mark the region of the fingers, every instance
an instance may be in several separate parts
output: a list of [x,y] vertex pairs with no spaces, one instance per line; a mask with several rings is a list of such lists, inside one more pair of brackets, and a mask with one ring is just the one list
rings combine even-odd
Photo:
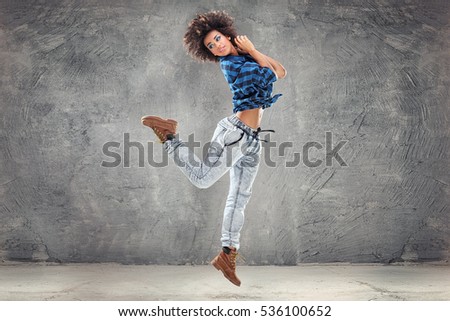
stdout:
[[235,39],[236,41],[241,42],[248,40],[248,37],[245,35],[238,35]]
[[235,42],[237,46],[241,48],[242,46],[242,41],[243,43],[242,36],[238,36],[236,37],[235,38]]
[[248,53],[253,50],[255,49],[253,44],[248,38],[246,35],[239,35],[235,38],[235,42],[237,46],[238,47],[242,50]]
[[251,43],[247,36],[243,35],[238,35],[235,39],[236,44],[240,47],[244,46],[248,46]]

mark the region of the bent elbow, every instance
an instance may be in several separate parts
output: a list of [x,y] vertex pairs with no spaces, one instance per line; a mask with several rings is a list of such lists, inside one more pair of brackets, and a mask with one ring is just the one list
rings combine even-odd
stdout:
[[277,73],[278,80],[279,79],[284,79],[286,77],[287,73],[286,68],[285,70],[284,66],[281,65],[282,69],[281,72]]

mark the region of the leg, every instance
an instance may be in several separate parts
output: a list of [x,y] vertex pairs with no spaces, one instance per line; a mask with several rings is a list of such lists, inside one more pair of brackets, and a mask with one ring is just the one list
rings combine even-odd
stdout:
[[193,184],[200,188],[208,188],[228,171],[242,156],[241,148],[240,147],[244,132],[229,122],[227,118],[223,118],[218,124],[208,148],[207,155],[202,162],[188,146],[177,138],[165,141],[164,146],[169,155],[174,161],[180,169]]
[[223,250],[210,262],[217,270],[221,271],[226,278],[235,285],[240,286],[241,282],[236,275],[236,258],[239,247],[239,243],[240,231],[244,222],[244,210],[249,200],[252,190],[252,185],[256,176],[259,167],[260,153],[260,142],[252,137],[247,136],[248,144],[244,146],[244,150],[243,155],[230,170],[230,188],[224,212],[222,231],[222,238],[221,238]]
[[256,140],[253,140],[253,150],[245,153],[230,170],[230,187],[224,211],[221,242],[223,247],[232,247],[238,250],[240,245],[239,241],[240,235],[240,231],[244,223],[244,211],[252,192],[252,186],[258,171],[260,154],[260,142]]

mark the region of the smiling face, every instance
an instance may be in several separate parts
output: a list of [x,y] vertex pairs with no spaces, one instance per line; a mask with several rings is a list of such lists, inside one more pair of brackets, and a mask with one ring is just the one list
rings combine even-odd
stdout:
[[205,37],[203,43],[210,51],[213,54],[220,57],[230,55],[239,55],[236,49],[228,37],[216,30],[211,30]]

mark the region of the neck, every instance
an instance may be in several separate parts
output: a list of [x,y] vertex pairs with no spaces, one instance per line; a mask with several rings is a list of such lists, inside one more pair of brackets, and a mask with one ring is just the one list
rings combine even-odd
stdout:
[[238,51],[237,50],[233,45],[231,51],[230,55],[236,56],[239,55]]

